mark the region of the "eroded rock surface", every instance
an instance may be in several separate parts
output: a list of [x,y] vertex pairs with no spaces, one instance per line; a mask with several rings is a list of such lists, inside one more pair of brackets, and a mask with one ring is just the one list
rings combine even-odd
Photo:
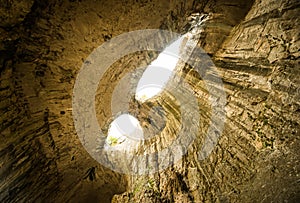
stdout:
[[[0,69],[1,73],[0,86],[0,130],[1,134],[0,155],[0,202],[33,202],[37,201],[56,202],[109,202],[115,193],[123,193],[112,198],[116,202],[298,202],[300,198],[299,130],[300,118],[299,43],[299,25],[300,1],[294,0],[238,1],[240,0],[176,1],[142,0],[112,1],[48,1],[34,0],[10,1],[0,1]],[[158,28],[184,33],[188,31],[190,18],[195,13],[210,13],[213,17],[206,24],[199,43],[212,58],[223,81],[227,96],[226,113],[227,117],[224,130],[215,149],[207,159],[200,161],[196,156],[202,143],[201,135],[205,135],[209,123],[211,110],[205,85],[200,78],[187,68],[181,71],[182,76],[188,83],[193,85],[200,105],[201,129],[199,133],[199,139],[194,142],[183,159],[165,171],[147,176],[128,176],[116,173],[102,166],[90,157],[81,144],[75,132],[72,115],[72,91],[75,80],[85,58],[98,46],[119,34],[139,29]],[[117,61],[100,82],[95,100],[99,123],[104,128],[110,116],[110,97],[116,84],[125,73],[154,59],[157,53],[145,52],[130,55]],[[172,133],[166,133],[166,142],[172,138]]]

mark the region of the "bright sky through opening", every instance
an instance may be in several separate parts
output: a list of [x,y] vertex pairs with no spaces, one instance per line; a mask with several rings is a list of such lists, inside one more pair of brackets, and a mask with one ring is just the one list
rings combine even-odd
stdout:
[[[171,78],[175,71],[176,66],[179,60],[180,49],[185,36],[182,36],[170,45],[163,50],[159,55],[146,69],[138,83],[138,84],[135,96],[138,101],[143,102],[157,95],[163,91],[167,83]],[[113,121],[110,125],[106,142],[109,146],[114,146],[118,144],[126,143],[128,137],[134,140],[139,140],[143,139],[143,131],[140,125],[138,120],[134,117],[128,114],[122,114]]]
[[123,114],[118,117],[111,123],[108,131],[108,135],[106,140],[107,144],[111,145],[112,146],[125,142],[127,138],[128,137],[132,139],[139,140],[143,138],[143,131],[140,125],[138,120],[136,118],[129,114]]
[[173,75],[175,71],[176,66],[179,60],[180,49],[184,36],[182,36],[170,45],[163,50],[159,55],[147,68],[139,81],[136,92],[136,96],[135,96],[138,101],[143,102],[157,95],[162,92],[167,83]]

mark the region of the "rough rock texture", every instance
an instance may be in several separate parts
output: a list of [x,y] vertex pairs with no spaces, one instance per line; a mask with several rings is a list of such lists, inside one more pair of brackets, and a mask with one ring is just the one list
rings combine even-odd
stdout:
[[[195,155],[201,145],[194,145],[182,161],[164,172],[158,174],[140,177],[132,177],[130,192],[119,196],[115,196],[114,201],[137,202],[217,202],[296,202],[300,200],[299,170],[299,81],[298,77],[299,63],[299,19],[295,14],[299,12],[299,1],[256,1],[243,21],[235,26],[228,37],[226,36],[230,26],[222,32],[218,32],[217,39],[227,38],[220,48],[218,43],[209,44],[210,40],[205,38],[199,43],[209,53],[213,54],[215,63],[220,71],[228,95],[226,108],[227,116],[226,125],[218,145],[211,156],[207,160],[199,161]],[[207,22],[207,28],[208,36],[214,29],[209,25],[215,22]],[[200,92],[206,87],[200,85],[198,88]],[[206,112],[202,112],[202,118],[206,119]],[[193,77],[189,72],[186,78]],[[214,30],[220,30],[221,25]],[[229,15],[226,19],[230,19]]]
[[0,3],[1,5],[0,10],[1,14],[0,21],[1,22],[0,25],[2,27],[12,27],[23,21],[26,16],[30,11],[32,6],[33,6],[34,1],[32,0],[31,1],[27,0],[16,1],[6,0],[1,0]]
[[[95,201],[107,202],[111,199],[113,194],[125,191],[126,181],[121,176],[103,167],[91,158],[81,145],[73,125],[71,100],[72,90],[76,75],[81,66],[83,61],[93,49],[112,37],[131,30],[150,28],[159,28],[168,13],[182,3],[151,2],[119,1],[51,1],[47,2],[38,0],[33,2],[28,0],[17,3],[8,1],[1,5],[1,12],[3,16],[1,27],[1,112],[1,172],[2,176],[0,200],[9,202],[20,201],[35,201],[42,200],[63,202],[68,201],[80,202]],[[24,3],[24,7],[19,12],[19,6]],[[185,9],[188,10],[193,6],[189,5]]]
[[[57,202],[109,202],[114,194],[128,191],[114,197],[113,201],[126,202],[265,202],[297,202],[300,198],[299,129],[300,115],[299,46],[299,24],[300,2],[296,0],[257,0],[253,2],[240,0],[174,1],[145,0],[109,1],[48,1],[36,0],[10,1],[0,1],[0,93],[1,97],[0,106],[0,147],[0,202],[32,202],[36,201]],[[92,50],[111,38],[128,31],[151,28],[161,28],[184,33],[187,28],[188,17],[193,13],[212,13],[213,19],[206,24],[206,31],[199,43],[213,58],[225,85],[227,95],[227,115],[226,126],[217,146],[209,158],[201,162],[194,156],[202,142],[194,143],[187,155],[178,163],[163,172],[147,176],[123,176],[103,167],[91,158],[81,145],[75,131],[72,116],[72,88],[83,61]],[[140,53],[120,60],[104,80],[100,83],[96,100],[98,108],[109,105],[109,96],[114,86],[109,78],[113,74],[122,75],[121,69],[131,68],[139,63],[138,59],[153,59],[146,53]],[[183,75],[188,82],[198,81],[195,85],[198,95],[203,95],[203,85],[193,73],[183,71]],[[209,118],[209,108],[201,111],[203,128],[199,135],[204,134]],[[99,110],[98,120],[101,125],[109,115]]]

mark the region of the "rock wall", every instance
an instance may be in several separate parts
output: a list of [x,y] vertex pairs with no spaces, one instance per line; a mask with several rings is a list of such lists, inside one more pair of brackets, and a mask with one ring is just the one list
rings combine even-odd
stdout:
[[[299,1],[256,1],[243,22],[233,30],[230,36],[216,55],[216,63],[223,73],[223,79],[230,92],[228,99],[228,111],[229,124],[232,130],[240,128],[237,132],[238,137],[243,137],[252,147],[244,147],[250,151],[244,155],[253,166],[255,173],[246,183],[241,184],[240,200],[245,201],[260,201],[267,202],[274,201],[279,202],[284,201],[295,202],[299,201],[299,146],[299,95],[299,80],[297,76],[299,72],[299,17],[294,14],[299,12]],[[234,152],[234,156],[238,157],[239,153]],[[257,154],[253,159],[250,155]],[[250,152],[253,147],[254,153]]]
[[[109,202],[114,194],[128,191],[114,197],[113,201],[128,202],[200,202],[204,201],[257,202],[283,201],[296,202],[300,199],[299,172],[299,100],[299,36],[299,0],[263,1],[216,0],[198,1],[161,1],[157,0],[95,1],[58,1],[26,0],[18,1],[0,0],[0,74],[0,107],[1,133],[0,164],[0,202],[36,201],[77,202],[97,201]],[[160,28],[184,33],[187,28],[188,17],[193,13],[211,13],[214,17],[206,25],[206,30],[199,43],[213,59],[223,80],[227,95],[227,118],[225,128],[217,146],[209,158],[201,162],[195,156],[201,143],[201,136],[181,161],[163,172],[147,176],[124,176],[105,168],[92,159],[82,146],[75,132],[72,116],[72,90],[76,77],[84,60],[94,48],[113,37],[132,30],[152,28]],[[117,62],[113,70],[117,72],[122,69],[120,65],[125,63],[129,68],[138,64],[138,56],[148,61],[156,54],[139,53]],[[100,84],[96,101],[100,104],[110,104],[105,95],[111,95],[111,83],[107,76]],[[209,108],[201,111],[203,130],[198,134],[205,134],[205,124],[209,123]],[[186,81],[191,82],[200,80],[191,72],[183,72]],[[204,84],[198,83],[194,85],[199,95],[203,95]],[[99,124],[107,116],[98,111]],[[109,77],[115,73],[106,73]]]
[[1,22],[0,26],[1,36],[1,88],[1,112],[1,140],[3,144],[1,148],[1,178],[1,200],[9,202],[20,201],[35,201],[40,200],[61,202],[66,201],[77,202],[94,201],[109,202],[113,194],[125,191],[126,181],[122,176],[103,167],[91,158],[81,145],[75,131],[72,116],[71,98],[74,81],[84,59],[89,55],[91,51],[105,41],[124,32],[140,29],[151,28],[159,28],[168,13],[176,8],[178,3],[191,9],[191,2],[187,5],[181,1],[177,3],[137,1],[54,1],[27,0],[16,2],[3,0],[1,4]]
[[[224,130],[218,145],[210,156],[205,161],[198,161],[197,155],[201,142],[196,141],[183,160],[163,172],[147,176],[131,177],[131,187],[129,192],[114,197],[114,201],[133,202],[282,202],[296,202],[300,200],[299,171],[299,112],[299,82],[298,78],[299,56],[299,18],[295,13],[299,13],[299,1],[255,1],[248,13],[242,21],[234,26],[232,30],[230,26],[224,27],[231,18],[223,15],[223,24],[213,27],[217,22],[213,20],[207,22],[206,30],[209,37],[202,39],[199,44],[212,56],[224,83],[227,95],[227,103],[226,108],[227,118]],[[198,83],[198,91],[201,96],[205,95],[205,86]],[[189,71],[185,77],[189,80],[198,79]],[[208,120],[207,113],[204,109],[201,113],[201,119]],[[216,36],[212,38],[214,43],[210,43],[212,33]],[[201,100],[209,100],[202,96]],[[209,113],[209,108],[205,108]]]
[[35,92],[26,90],[30,87],[30,83],[24,84],[22,78],[26,77],[24,73],[16,73],[16,65],[20,59],[15,53],[18,48],[16,42],[20,39],[20,35],[12,27],[17,25],[23,21],[25,17],[30,11],[33,1],[23,1],[17,2],[1,1],[1,17],[0,70],[1,77],[0,82],[0,96],[1,94],[0,115],[1,124],[0,126],[1,138],[0,158],[1,162],[0,173],[1,178],[0,195],[0,202],[6,202],[41,201],[44,199],[51,199],[57,187],[59,175],[57,169],[55,159],[56,151],[54,147],[54,142],[49,130],[48,110],[43,111],[39,111],[30,108],[29,102],[29,98],[36,98]]

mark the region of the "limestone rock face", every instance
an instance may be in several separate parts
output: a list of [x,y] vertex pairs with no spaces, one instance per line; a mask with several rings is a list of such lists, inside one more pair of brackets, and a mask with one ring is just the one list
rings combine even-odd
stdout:
[[1,0],[0,3],[0,10],[1,14],[0,21],[1,22],[0,25],[2,27],[12,27],[23,21],[26,16],[31,10],[31,9],[33,6],[34,0],[27,0],[15,1],[5,0]]
[[[213,202],[217,201],[244,202],[297,201],[299,197],[299,185],[297,181],[299,174],[299,144],[299,86],[298,74],[299,64],[298,48],[290,50],[291,44],[297,43],[299,34],[299,18],[291,13],[299,11],[299,1],[284,1],[268,2],[255,1],[243,20],[231,26],[213,26],[220,17],[216,17],[207,22],[206,32],[208,36],[214,35],[213,39],[218,39],[210,41],[209,37],[204,38],[199,42],[205,50],[212,55],[224,83],[227,95],[227,103],[226,108],[227,118],[224,131],[214,152],[207,160],[199,161],[195,155],[199,150],[199,146],[193,146],[183,160],[164,172],[158,174],[133,178],[131,190],[126,194],[114,197],[114,201],[137,202]],[[223,15],[221,22],[228,25],[231,17]],[[205,111],[200,118],[205,119]],[[187,78],[194,77],[188,73]],[[206,88],[200,85],[199,90]],[[215,35],[212,30],[217,30]]]
[[[244,1],[240,0],[176,1],[145,0],[107,1],[80,0],[58,1],[24,0],[20,1],[0,0],[0,122],[0,202],[7,202],[127,202],[298,202],[300,198],[300,147],[300,82],[299,78],[300,28],[300,2],[296,0],[266,0]],[[139,29],[159,28],[185,34],[190,28],[194,14],[208,14],[212,17],[205,24],[198,43],[209,55],[213,61],[223,82],[226,95],[226,118],[224,128],[216,146],[210,155],[204,160],[198,160],[198,154],[211,121],[211,106],[205,83],[187,65],[178,73],[187,83],[191,85],[199,103],[200,127],[198,136],[181,160],[165,170],[158,173],[141,176],[134,176],[117,173],[104,167],[92,158],[83,147],[75,131],[72,114],[72,97],[75,80],[85,59],[94,49],[110,39],[120,34]],[[99,84],[95,99],[98,121],[103,129],[107,128],[111,113],[110,105],[113,89],[124,74],[143,64],[147,64],[159,54],[152,52],[141,52],[126,56],[114,63]],[[173,138],[172,126],[180,126],[180,120],[175,114],[169,118],[166,129],[160,138],[161,142],[144,144],[144,148],[155,150],[168,144]],[[168,99],[155,103],[162,105],[171,114],[179,108],[169,95],[165,95]],[[132,102],[132,108],[137,108],[136,103]]]

